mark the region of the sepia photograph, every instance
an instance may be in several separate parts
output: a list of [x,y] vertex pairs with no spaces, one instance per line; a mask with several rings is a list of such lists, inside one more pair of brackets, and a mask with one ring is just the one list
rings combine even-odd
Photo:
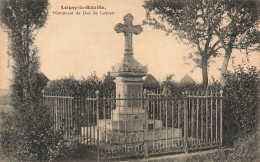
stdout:
[[0,0],[0,162],[33,161],[136,161],[225,162],[257,162],[260,158],[259,128],[260,64],[260,1],[256,0]]

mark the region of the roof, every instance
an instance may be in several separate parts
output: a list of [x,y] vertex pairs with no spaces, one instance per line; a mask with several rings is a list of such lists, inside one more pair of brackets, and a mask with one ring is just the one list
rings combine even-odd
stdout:
[[47,83],[49,80],[44,73],[40,72],[39,71],[38,75],[41,79]]
[[184,84],[191,83],[195,83],[195,82],[187,73],[180,81],[180,83]]
[[145,77],[144,83],[145,82],[147,84],[155,84],[159,85],[159,83],[153,75],[149,74]]

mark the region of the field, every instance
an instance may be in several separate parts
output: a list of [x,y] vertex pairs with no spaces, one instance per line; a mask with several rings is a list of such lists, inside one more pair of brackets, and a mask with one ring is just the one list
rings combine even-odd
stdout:
[[[11,105],[11,103],[10,90],[7,90],[3,89],[5,90],[0,90],[0,132],[1,130],[1,126],[3,121],[2,121],[4,117],[7,117],[7,114],[11,112],[13,109]],[[11,161],[9,160],[5,157],[4,156],[2,152],[2,148],[0,144],[0,161]]]

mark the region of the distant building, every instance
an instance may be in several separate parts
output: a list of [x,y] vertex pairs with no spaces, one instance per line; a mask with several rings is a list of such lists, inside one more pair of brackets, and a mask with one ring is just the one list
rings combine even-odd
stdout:
[[48,82],[50,81],[46,76],[46,75],[41,72],[39,72],[37,76],[39,81],[40,86],[43,87],[47,86]]
[[181,84],[195,84],[195,82],[187,73],[180,81]]

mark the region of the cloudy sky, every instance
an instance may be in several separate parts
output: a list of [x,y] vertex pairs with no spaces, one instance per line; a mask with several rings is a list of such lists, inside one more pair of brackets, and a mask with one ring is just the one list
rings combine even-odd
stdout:
[[[145,17],[145,10],[142,8],[143,0],[80,0],[50,0],[50,7],[49,16],[47,21],[45,27],[38,31],[37,38],[35,42],[39,50],[41,68],[40,69],[50,80],[57,79],[71,75],[74,75],[76,79],[80,79],[89,75],[95,71],[100,77],[104,74],[111,70],[111,68],[122,60],[124,52],[124,38],[123,34],[117,34],[114,30],[114,26],[118,23],[123,23],[123,16],[130,12],[134,17],[134,25],[141,24]],[[201,69],[197,69],[191,74],[193,67],[185,64],[183,57],[193,51],[189,47],[184,45],[177,41],[175,37],[171,36],[166,36],[163,31],[155,30],[145,25],[141,34],[133,37],[134,56],[138,61],[144,65],[148,65],[148,72],[155,76],[159,81],[163,81],[166,75],[172,73],[175,75],[174,81],[179,81],[184,75],[189,74],[195,81],[200,82],[202,81]],[[1,29],[0,34],[0,89],[8,88],[11,75],[11,67],[8,68],[8,58],[7,54],[8,36]],[[63,7],[70,6],[87,6],[98,5],[104,6],[107,9],[101,10],[89,9],[76,10],[82,13],[79,15],[59,15],[53,13],[55,12],[71,12],[75,10],[60,9]],[[221,66],[223,58],[218,58],[215,63],[211,64],[209,71],[209,78],[212,76],[218,78],[220,73],[218,69]],[[256,53],[251,56],[251,64],[259,67],[259,57]],[[241,63],[242,58],[246,58],[238,52],[236,52],[236,63]],[[99,11],[108,12],[113,12],[113,15],[101,15]],[[83,15],[83,11],[87,12],[91,12],[91,15]],[[99,15],[93,15],[93,11],[97,11]]]

